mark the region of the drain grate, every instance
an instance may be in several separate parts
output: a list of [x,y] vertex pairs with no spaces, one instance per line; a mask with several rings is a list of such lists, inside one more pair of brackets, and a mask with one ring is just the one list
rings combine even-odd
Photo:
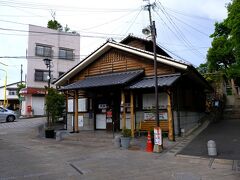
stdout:
[[69,165],[76,170],[79,174],[83,175],[84,173],[74,165],[70,163]]
[[214,158],[210,158],[210,160],[208,166],[211,168],[213,164],[214,160]]
[[235,160],[233,161],[233,165],[232,169],[236,171],[236,172],[240,172],[240,160]]

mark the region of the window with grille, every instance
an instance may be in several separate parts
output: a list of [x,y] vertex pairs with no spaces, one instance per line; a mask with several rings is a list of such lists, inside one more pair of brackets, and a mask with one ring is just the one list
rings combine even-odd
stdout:
[[48,80],[48,74],[49,72],[48,71],[40,70],[35,70],[35,81],[40,81],[47,82]]
[[63,59],[72,60],[74,59],[74,55],[73,50],[69,49],[61,48],[59,48],[59,59]]
[[36,45],[35,54],[36,56],[51,57],[52,57],[52,47],[51,46],[43,45]]

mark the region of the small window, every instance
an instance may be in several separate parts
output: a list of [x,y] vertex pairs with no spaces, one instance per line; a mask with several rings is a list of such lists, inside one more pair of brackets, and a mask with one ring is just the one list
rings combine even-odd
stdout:
[[47,82],[48,80],[48,71],[40,70],[35,70],[35,81],[40,81]]
[[36,56],[51,57],[52,57],[52,47],[44,45],[36,45],[35,54]]
[[74,57],[73,50],[69,49],[60,48],[59,51],[59,59],[62,59],[73,60]]
[[17,94],[16,90],[12,89],[9,89],[8,91],[8,95],[16,95]]
[[78,101],[78,111],[81,112],[86,112],[88,109],[88,99],[86,98],[79,98]]

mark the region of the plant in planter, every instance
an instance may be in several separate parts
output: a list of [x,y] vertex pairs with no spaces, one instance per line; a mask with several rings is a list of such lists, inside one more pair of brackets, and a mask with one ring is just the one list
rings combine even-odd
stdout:
[[121,145],[124,149],[128,149],[130,145],[131,135],[131,130],[129,129],[124,128],[122,131],[121,144]]
[[46,103],[47,119],[47,127],[45,130],[45,137],[48,138],[54,138],[54,124],[57,118],[57,117],[61,116],[61,115],[63,111],[64,104],[65,98],[64,100],[64,95],[60,94],[57,90],[52,88],[48,88],[48,93],[46,97]]

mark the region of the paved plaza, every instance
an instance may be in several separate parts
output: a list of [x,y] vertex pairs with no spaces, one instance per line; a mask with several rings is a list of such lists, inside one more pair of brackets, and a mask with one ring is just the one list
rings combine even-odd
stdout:
[[[9,128],[1,128],[0,139],[0,160],[1,164],[0,173],[0,180],[17,179],[50,179],[108,179],[144,179],[197,180],[235,180],[240,179],[240,175],[238,171],[233,168],[233,161],[208,158],[176,156],[177,151],[185,146],[182,142],[191,140],[191,136],[185,140],[178,138],[176,142],[167,144],[163,153],[149,153],[145,152],[143,147],[136,148],[140,143],[144,144],[144,138],[138,138],[133,141],[131,150],[125,150],[114,146],[112,135],[104,132],[81,132],[78,134],[71,134],[67,136],[61,141],[57,141],[54,139],[48,139],[42,138],[37,135],[37,127],[40,123],[36,123],[35,126],[20,126],[15,125]],[[45,119],[28,119],[22,121],[27,121],[34,125],[35,120],[43,123]],[[15,123],[19,123],[23,120],[21,120]]]

